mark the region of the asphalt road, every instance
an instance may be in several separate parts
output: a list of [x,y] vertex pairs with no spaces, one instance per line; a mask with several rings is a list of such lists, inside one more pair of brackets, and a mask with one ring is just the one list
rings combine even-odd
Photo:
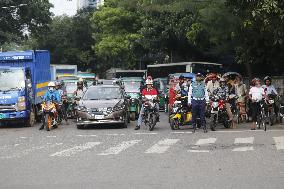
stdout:
[[243,189],[276,188],[283,189],[284,183],[284,125],[269,127],[267,132],[259,130],[250,132],[249,125],[244,124],[235,129],[220,129],[216,132],[204,133],[200,130],[193,134],[189,128],[177,131],[171,131],[165,117],[164,113],[161,117],[161,121],[152,133],[143,128],[138,131],[134,131],[134,122],[126,129],[117,128],[113,126],[102,128],[95,127],[78,131],[73,122],[68,125],[63,125],[59,128],[50,132],[37,130],[39,126],[31,128],[23,128],[14,126],[6,127],[0,127],[0,188],[6,189],[13,188],[29,189],[50,188],[70,189],[87,188],[119,188],[123,189],[134,188],[159,188],[163,189],[168,188],[214,188],[218,189],[239,188]]

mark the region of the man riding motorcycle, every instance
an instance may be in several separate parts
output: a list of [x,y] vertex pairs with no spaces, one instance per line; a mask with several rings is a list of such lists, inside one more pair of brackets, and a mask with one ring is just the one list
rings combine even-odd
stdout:
[[187,96],[188,92],[188,86],[186,81],[184,77],[184,76],[181,75],[179,78],[179,82],[175,87],[175,91],[176,95],[179,94],[182,96]]
[[228,103],[229,95],[229,89],[227,85],[226,84],[226,80],[223,78],[221,78],[220,81],[220,87],[219,87],[214,91],[214,95],[215,94],[221,99],[227,101],[226,104],[226,110],[228,114],[229,120],[230,121],[234,120],[233,119],[233,115],[231,109],[229,101]]
[[[152,99],[154,99],[158,97],[158,92],[153,86],[153,80],[149,79],[147,79],[146,82],[146,88],[142,90],[142,100],[145,101]],[[137,123],[137,127],[136,125],[135,130],[139,130],[142,124],[142,118],[145,111],[145,110],[143,103],[141,109]],[[156,108],[157,112],[157,121],[159,121],[159,104],[157,103],[155,103]]]
[[212,96],[214,91],[219,87],[220,87],[220,84],[218,80],[217,81],[217,76],[216,74],[212,74],[210,82],[209,80],[206,86],[208,93],[209,96]]
[[[57,90],[55,90],[55,88],[56,86],[54,82],[50,82],[48,85],[48,89],[45,94],[43,98],[43,101],[46,102],[50,102],[52,101],[57,104],[61,102],[60,96]],[[40,130],[44,129],[44,125],[43,125],[38,129]],[[52,124],[54,125],[57,123]],[[58,112],[58,109],[57,110]]]
[[75,92],[74,90],[74,96],[77,98],[82,98],[83,95],[85,91],[84,82],[82,78],[81,77],[77,83],[77,88]]
[[[263,81],[264,81],[264,85],[261,87],[264,89],[266,96],[270,97],[268,96],[271,96],[275,101],[275,99],[278,95],[278,93],[275,87],[274,86],[273,84],[272,86],[272,78],[270,76],[266,76]],[[278,115],[278,111],[279,111],[277,106],[275,102],[273,105],[273,108],[276,115]],[[267,110],[266,111],[267,113]]]

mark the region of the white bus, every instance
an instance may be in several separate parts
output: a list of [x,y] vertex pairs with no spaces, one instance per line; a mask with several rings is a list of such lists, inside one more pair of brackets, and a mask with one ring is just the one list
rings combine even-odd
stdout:
[[197,73],[199,72],[205,75],[210,72],[223,73],[223,68],[222,64],[217,63],[203,62],[180,62],[176,63],[158,64],[152,65],[148,65],[147,68],[147,75],[151,75],[155,78],[159,78],[166,77],[170,74],[177,73],[184,73],[188,72],[193,73]]

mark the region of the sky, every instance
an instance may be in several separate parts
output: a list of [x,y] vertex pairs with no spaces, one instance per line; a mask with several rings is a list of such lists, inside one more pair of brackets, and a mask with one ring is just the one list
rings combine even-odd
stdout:
[[52,11],[55,15],[56,16],[66,14],[69,16],[72,16],[76,14],[77,6],[77,0],[50,0],[48,1],[54,5],[54,8],[51,9],[51,13]]

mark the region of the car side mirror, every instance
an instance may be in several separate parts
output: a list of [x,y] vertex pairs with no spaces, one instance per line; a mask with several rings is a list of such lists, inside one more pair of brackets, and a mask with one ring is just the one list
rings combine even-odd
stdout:
[[131,97],[132,96],[128,95],[127,94],[126,99],[131,99]]

